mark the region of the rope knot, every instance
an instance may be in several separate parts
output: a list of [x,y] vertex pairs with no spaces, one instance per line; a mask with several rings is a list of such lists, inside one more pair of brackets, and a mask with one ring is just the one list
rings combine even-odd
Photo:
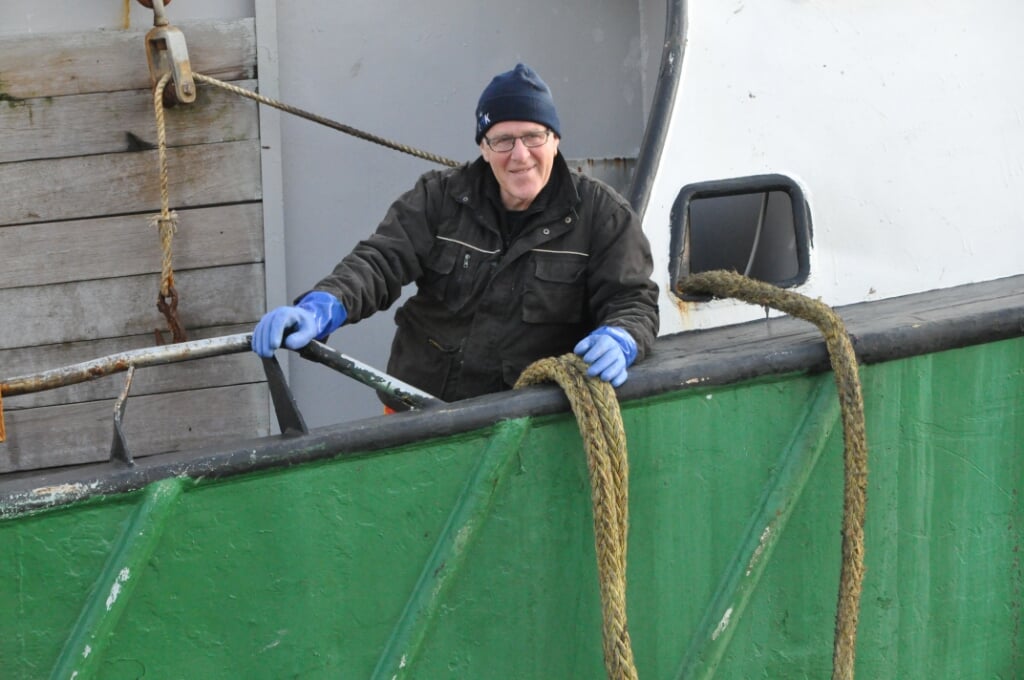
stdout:
[[171,210],[166,213],[161,213],[153,215],[149,218],[150,226],[158,229],[160,234],[163,235],[165,231],[169,230],[171,234],[177,233],[178,215],[177,211]]

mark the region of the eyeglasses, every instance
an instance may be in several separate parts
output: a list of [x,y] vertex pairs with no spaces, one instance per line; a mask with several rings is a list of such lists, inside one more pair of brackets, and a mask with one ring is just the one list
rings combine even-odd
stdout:
[[483,137],[487,145],[492,151],[499,153],[506,153],[514,150],[516,139],[520,140],[525,147],[530,148],[540,147],[546,143],[552,131],[549,128],[542,131],[534,131],[518,136],[504,136],[493,138]]

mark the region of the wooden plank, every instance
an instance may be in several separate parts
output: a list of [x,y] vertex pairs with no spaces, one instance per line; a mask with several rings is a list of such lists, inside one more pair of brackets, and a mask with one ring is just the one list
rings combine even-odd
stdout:
[[[0,349],[43,345],[151,333],[154,328],[166,329],[164,318],[156,308],[160,276],[156,274],[42,286],[0,289],[0,310],[5,310],[5,322],[0,325]],[[255,323],[264,312],[263,268],[261,264],[249,264],[176,272],[176,287],[180,296],[178,311],[185,329],[238,324]]]
[[[192,448],[219,441],[269,435],[270,419],[266,385],[248,384],[179,393],[166,393],[128,398],[123,420],[129,449],[135,458],[162,452]],[[7,441],[0,444],[0,473],[106,460],[109,456],[113,432],[114,400],[105,400],[16,411],[6,414]]]
[[[266,381],[262,365],[257,356],[247,352],[182,362],[166,365],[140,368],[135,372],[131,388],[132,396]],[[26,375],[31,375],[136,349],[153,347],[155,343],[153,333],[144,335],[0,350],[0,381]],[[123,388],[126,376],[124,372],[74,385],[34,393],[4,397],[3,407],[6,412],[37,407],[116,398]],[[204,339],[251,332],[254,324],[241,324],[224,327],[202,328],[190,334],[190,340]]]
[[[120,92],[72,96],[35,98],[0,106],[0,163],[6,162],[130,151],[156,147],[157,133],[151,90],[135,90]],[[258,115],[256,102],[212,86],[201,84],[197,88],[197,97],[194,103],[165,109],[165,124],[167,143],[170,147],[258,138]],[[248,90],[256,90],[256,80],[232,83]]]
[[[0,100],[16,100],[34,98],[152,88],[147,61],[145,36],[149,29],[132,28],[125,30],[102,30],[0,37],[0,54],[5,55],[0,68]],[[184,23],[176,26],[184,34],[193,71],[224,80],[250,79],[255,77],[256,49],[254,19],[247,18],[228,22]]]
[[[0,187],[4,187],[4,200],[0,202],[0,225],[7,225],[160,210],[159,166],[157,150],[134,153],[117,153],[49,160],[38,160],[0,165]],[[200,145],[168,150],[169,194],[172,209],[259,200],[261,196],[259,140],[242,141]]]
[[[162,251],[158,230],[150,224],[150,215],[133,215],[107,218],[4,227],[0,228],[0,252],[3,256],[3,265],[0,269],[0,289],[44,285],[91,279],[108,278],[161,272]],[[262,207],[258,202],[179,211],[178,229],[172,241],[172,265],[176,271],[223,265],[261,262],[263,258],[262,225]]]

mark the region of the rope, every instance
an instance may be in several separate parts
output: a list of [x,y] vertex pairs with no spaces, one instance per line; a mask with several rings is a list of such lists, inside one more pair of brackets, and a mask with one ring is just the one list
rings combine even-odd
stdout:
[[349,126],[256,93],[199,73],[192,73],[194,80],[212,85],[272,107],[312,121],[367,141],[426,160],[451,167],[455,167],[462,164],[457,161],[433,154],[368,133]]
[[[161,268],[161,280],[157,304],[158,309],[164,314],[172,334],[172,341],[176,343],[187,340],[187,336],[178,318],[177,311],[178,296],[174,286],[174,277],[172,265],[172,240],[177,228],[177,213],[170,210],[169,187],[169,178],[166,143],[166,130],[164,114],[163,96],[164,90],[171,77],[171,72],[164,74],[154,88],[153,100],[158,139],[158,157],[160,181],[161,207],[160,214],[151,218],[151,225],[158,227],[162,253]],[[157,344],[163,344],[162,334],[156,330]]]
[[[157,307],[166,319],[172,335],[172,343],[187,341],[187,335],[178,315],[178,295],[174,285],[174,277],[172,265],[172,240],[177,228],[177,214],[169,209],[168,177],[163,93],[172,75],[169,71],[163,75],[155,86],[153,94],[154,108],[158,137],[158,159],[160,171],[161,212],[150,221],[158,228],[162,251],[161,278]],[[356,129],[202,74],[192,73],[193,80],[203,82],[360,138],[407,154],[450,167],[459,166],[459,162],[412,148]],[[155,333],[157,344],[163,344],[165,339],[158,328]]]
[[551,380],[560,385],[567,395],[586,449],[591,491],[599,584],[603,618],[603,649],[605,667],[610,680],[637,680],[626,617],[626,563],[628,520],[628,464],[625,434],[614,390],[608,383],[586,376],[587,366],[575,353],[562,356],[542,359],[528,366],[516,382],[515,389]]
[[856,356],[842,320],[832,309],[820,301],[727,271],[718,270],[691,275],[679,283],[679,293],[708,293],[721,298],[732,297],[754,304],[773,308],[815,324],[824,336],[834,374],[840,401],[844,436],[844,494],[842,528],[842,561],[837,606],[833,655],[833,680],[853,680],[854,673],[859,605],[864,574],[864,529],[867,483],[867,450],[863,401],[857,368]]

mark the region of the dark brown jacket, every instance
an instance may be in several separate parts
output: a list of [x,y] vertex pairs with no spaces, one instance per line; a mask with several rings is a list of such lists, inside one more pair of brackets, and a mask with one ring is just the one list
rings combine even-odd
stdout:
[[610,325],[626,329],[638,343],[638,361],[648,352],[658,331],[657,287],[651,280],[653,258],[638,219],[625,200],[602,182],[571,171],[558,153],[549,183],[526,212],[520,233],[508,236],[494,173],[482,158],[458,168],[425,173],[413,188],[393,203],[374,235],[359,243],[315,288],[332,293],[344,304],[350,324],[388,307],[400,297],[403,286],[415,280],[418,291],[396,312],[396,328],[387,373],[448,402],[510,388],[525,367],[539,358],[571,352],[576,343],[596,327]]

